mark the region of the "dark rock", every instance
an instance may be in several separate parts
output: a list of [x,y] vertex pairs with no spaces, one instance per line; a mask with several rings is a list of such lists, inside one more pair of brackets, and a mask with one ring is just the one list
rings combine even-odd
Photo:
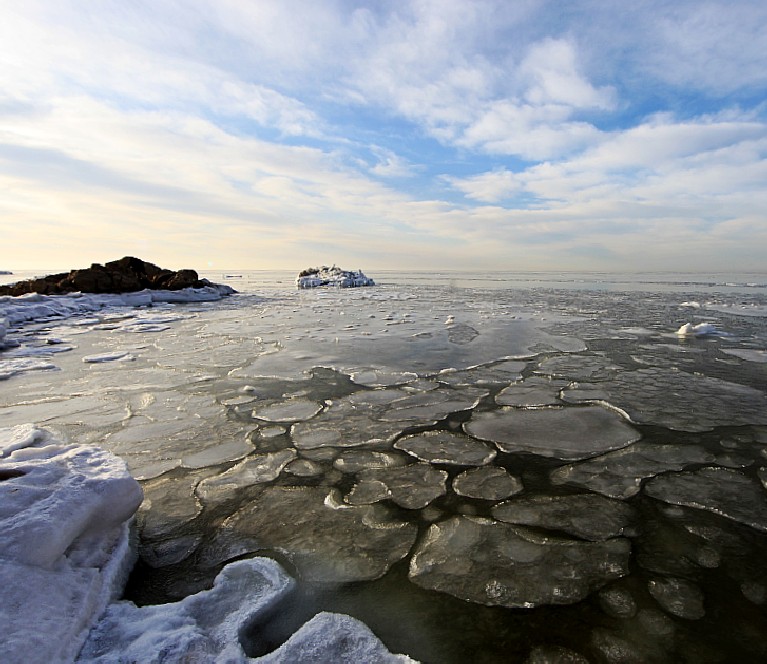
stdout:
[[134,257],[125,257],[105,264],[94,263],[88,268],[28,280],[5,286],[0,286],[0,295],[17,296],[35,292],[46,295],[76,292],[93,293],[116,293],[133,292],[145,289],[160,290],[179,290],[190,287],[197,288],[212,285],[207,279],[199,279],[196,271],[189,269],[174,271],[162,268]]

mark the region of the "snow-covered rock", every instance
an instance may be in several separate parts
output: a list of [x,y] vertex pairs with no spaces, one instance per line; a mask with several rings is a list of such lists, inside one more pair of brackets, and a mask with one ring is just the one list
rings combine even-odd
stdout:
[[296,285],[300,288],[314,288],[324,286],[342,287],[343,288],[352,287],[375,286],[374,280],[366,276],[361,270],[355,271],[342,270],[334,265],[331,267],[323,266],[319,268],[309,268],[300,272],[296,280]]

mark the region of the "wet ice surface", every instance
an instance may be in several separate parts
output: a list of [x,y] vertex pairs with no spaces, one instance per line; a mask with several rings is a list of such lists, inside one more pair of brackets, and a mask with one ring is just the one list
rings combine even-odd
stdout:
[[[51,319],[6,331],[0,365],[0,417],[5,426],[37,421],[76,442],[101,444],[122,457],[146,493],[139,515],[141,559],[126,593],[138,604],[175,601],[210,586],[224,562],[254,555],[274,556],[299,581],[306,613],[272,639],[275,648],[317,612],[345,613],[364,620],[392,651],[426,662],[505,661],[670,661],[760,661],[767,658],[766,633],[767,402],[765,289],[701,295],[689,283],[615,290],[569,282],[554,289],[533,283],[377,279],[381,286],[362,290],[295,292],[291,279],[263,287],[255,274],[242,295],[218,303],[92,311],[77,319]],[[728,335],[675,335],[687,323],[709,323]]]

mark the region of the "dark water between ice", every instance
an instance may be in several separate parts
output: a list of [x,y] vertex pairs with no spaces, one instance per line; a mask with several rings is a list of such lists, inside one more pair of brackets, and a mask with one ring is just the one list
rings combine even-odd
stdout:
[[[767,659],[767,275],[371,274],[380,284],[374,289],[296,292],[290,273],[229,271],[204,274],[244,293],[221,303],[172,308],[183,315],[165,331],[137,335],[84,327],[35,331],[72,337],[79,347],[58,360],[62,372],[14,376],[15,394],[3,394],[2,413],[8,424],[36,420],[77,440],[96,441],[124,457],[144,485],[147,501],[140,515],[142,558],[131,579],[126,596],[140,603],[171,601],[207,586],[225,561],[245,555],[272,555],[301,581],[298,592],[254,640],[252,656],[278,644],[320,609],[346,613],[365,621],[391,650],[424,662],[590,661],[595,662],[758,662]],[[130,348],[135,362],[83,366],[82,354]],[[675,335],[684,323],[711,323],[716,333],[701,337]],[[506,474],[465,490],[476,471]]]

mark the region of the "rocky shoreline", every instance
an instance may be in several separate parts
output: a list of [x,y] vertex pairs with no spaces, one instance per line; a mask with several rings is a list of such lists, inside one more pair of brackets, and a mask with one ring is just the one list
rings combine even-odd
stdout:
[[94,263],[88,268],[31,279],[0,287],[0,295],[17,296],[33,293],[44,295],[58,295],[78,292],[100,294],[126,293],[140,291],[145,289],[178,291],[187,288],[201,288],[216,285],[205,279],[200,279],[198,273],[191,269],[173,270],[161,268],[156,265],[134,257],[127,256],[120,259],[102,264]]

